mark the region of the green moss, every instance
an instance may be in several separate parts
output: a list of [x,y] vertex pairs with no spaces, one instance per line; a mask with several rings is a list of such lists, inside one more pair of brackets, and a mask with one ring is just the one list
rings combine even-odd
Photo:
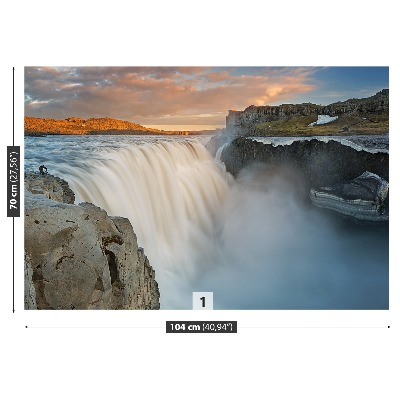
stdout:
[[339,116],[335,121],[326,124],[311,126],[307,126],[311,123],[317,121],[317,115],[312,114],[308,116],[295,116],[291,118],[287,118],[263,123],[255,125],[253,134],[260,136],[304,136],[327,135],[371,134],[380,134],[389,132],[389,118],[387,113],[381,114],[367,114],[362,116],[345,114]]

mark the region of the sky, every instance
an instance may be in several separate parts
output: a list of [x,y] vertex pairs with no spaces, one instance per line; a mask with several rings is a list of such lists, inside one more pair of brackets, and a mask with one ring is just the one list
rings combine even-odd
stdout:
[[[276,2],[254,1],[232,6],[232,2],[209,0],[191,5],[181,0],[141,2],[101,1],[96,3],[72,0],[67,4],[46,0],[2,3],[2,61],[0,67],[3,120],[2,146],[13,144],[12,67],[16,75],[15,107],[16,145],[24,146],[23,114],[56,117],[105,115],[145,122],[145,118],[127,105],[125,112],[111,110],[109,104],[96,97],[98,106],[88,110],[80,92],[75,91],[75,103],[57,96],[59,106],[55,108],[56,91],[40,94],[40,82],[27,78],[27,93],[35,103],[23,109],[23,66],[56,65],[219,65],[390,65],[390,86],[400,87],[400,65],[397,52],[399,27],[397,3],[389,0],[356,2],[345,0],[326,2],[315,0]],[[306,388],[310,400],[319,399],[328,387],[333,398],[342,396],[343,385],[332,385],[331,377],[336,376],[346,384],[346,392],[355,397],[369,397],[374,392],[390,398],[400,390],[394,378],[393,360],[400,358],[396,327],[400,327],[400,289],[399,253],[395,241],[398,228],[397,208],[392,207],[390,245],[390,311],[280,312],[218,313],[219,318],[239,320],[240,334],[219,340],[213,335],[200,335],[194,347],[193,335],[180,335],[176,338],[161,333],[166,319],[177,320],[177,314],[140,312],[128,321],[125,314],[96,311],[75,314],[55,311],[50,314],[19,312],[23,307],[23,274],[16,274],[16,312],[4,314],[6,338],[2,343],[16,343],[5,348],[5,358],[12,366],[24,363],[27,356],[34,359],[38,368],[46,368],[51,361],[57,366],[46,384],[49,392],[58,390],[61,377],[79,368],[76,377],[85,393],[102,399],[111,394],[123,394],[125,386],[84,385],[102,374],[105,365],[117,362],[126,367],[110,374],[112,378],[120,379],[121,370],[127,374],[136,373],[143,383],[137,392],[142,393],[151,385],[155,396],[165,394],[164,385],[153,385],[154,375],[146,372],[155,365],[148,349],[156,355],[164,380],[173,379],[186,363],[191,366],[185,377],[185,388],[197,387],[206,396],[206,390],[196,385],[205,368],[211,376],[226,380],[234,378],[235,386],[220,389],[253,397],[261,392],[274,397],[296,397],[300,388]],[[370,83],[355,69],[352,75],[325,68],[309,74],[308,81],[315,88],[283,98],[270,99],[271,104],[308,99],[323,103],[338,99],[361,96],[388,86],[387,69],[380,74],[374,73]],[[5,383],[7,388],[28,396],[35,381],[35,375],[27,375],[25,385],[20,385],[20,375],[10,373]],[[23,266],[24,218],[15,218],[17,264]],[[239,372],[235,362],[227,362],[222,369],[219,363],[211,363],[206,353],[215,349],[223,359],[243,358],[248,368]],[[111,327],[126,352],[98,352],[109,339],[110,331]],[[230,108],[242,109],[253,102],[243,96],[228,98],[228,108],[220,107],[224,116]],[[391,175],[391,199],[395,205],[400,198],[397,172]],[[1,305],[8,310],[14,291],[12,285],[4,285]],[[392,90],[390,100],[392,109],[399,108],[398,91]],[[391,149],[399,149],[399,136],[395,134],[390,137]],[[89,355],[86,362],[76,365],[76,352]],[[390,120],[391,132],[398,132],[399,117]],[[13,235],[7,235],[3,249],[13,248]],[[12,251],[5,251],[6,265],[13,265]],[[54,98],[52,108],[39,107],[40,103]],[[261,355],[267,360],[263,371],[258,366]],[[65,386],[66,395],[73,395],[74,385]],[[392,157],[390,166],[397,170],[397,157]],[[265,370],[274,378],[265,385]],[[151,343],[151,346],[132,346],[132,338],[135,343]],[[276,366],[285,368],[285,373],[276,373]],[[34,338],[36,346],[32,346],[26,335]],[[9,217],[4,226],[13,230]],[[142,360],[140,364],[131,362],[132,357]],[[32,326],[40,329],[20,329],[26,325]],[[216,316],[205,311],[205,319]],[[95,95],[85,97],[94,103]],[[315,377],[312,385],[308,385],[311,376]]]
[[285,103],[295,103],[308,102],[325,105],[346,99],[368,97],[385,88],[389,88],[389,67],[384,67],[25,67],[25,115],[44,118],[63,119],[74,116],[86,119],[94,117],[109,117],[138,123],[147,127],[170,130],[196,130],[221,128],[225,126],[225,118],[229,110],[242,110],[251,105],[277,105]]

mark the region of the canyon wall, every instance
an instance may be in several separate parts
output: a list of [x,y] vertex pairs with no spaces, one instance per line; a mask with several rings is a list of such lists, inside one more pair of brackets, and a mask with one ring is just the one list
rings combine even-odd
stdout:
[[243,168],[254,164],[261,163],[271,168],[288,168],[302,174],[305,178],[306,189],[313,187],[329,186],[339,182],[354,179],[366,171],[376,174],[388,181],[389,177],[389,154],[381,152],[371,153],[363,150],[359,151],[332,140],[326,142],[315,139],[311,140],[301,140],[295,141],[289,145],[283,145],[275,146],[271,144],[266,144],[240,137],[233,140],[231,144],[224,148],[221,154],[221,160],[225,163],[227,171],[236,176]]
[[360,117],[372,114],[387,115],[388,119],[389,105],[389,89],[384,89],[371,97],[360,99],[350,99],[346,101],[333,103],[325,106],[310,103],[294,104],[284,104],[277,106],[256,106],[252,105],[241,111],[229,110],[226,120],[226,129],[241,129],[243,134],[251,130],[255,125],[278,120],[287,119],[297,116],[324,115],[337,116],[341,115],[356,116]]

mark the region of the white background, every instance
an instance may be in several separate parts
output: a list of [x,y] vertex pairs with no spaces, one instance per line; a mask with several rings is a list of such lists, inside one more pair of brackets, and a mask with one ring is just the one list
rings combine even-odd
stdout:
[[[337,0],[333,2],[310,1],[250,2],[206,1],[90,2],[70,0],[66,2],[42,1],[17,1],[1,5],[1,122],[2,166],[6,166],[6,145],[12,145],[12,67],[16,67],[15,100],[15,145],[23,146],[23,67],[37,65],[169,65],[354,66],[390,66],[390,182],[391,186],[390,247],[390,311],[250,311],[167,311],[151,312],[129,311],[67,312],[23,311],[23,218],[15,219],[16,242],[15,299],[16,312],[12,314],[12,219],[6,217],[6,172],[1,177],[3,205],[1,209],[2,225],[1,302],[1,398],[58,399],[154,398],[189,399],[265,398],[278,399],[399,399],[400,390],[395,381],[399,368],[399,260],[396,241],[398,226],[398,175],[399,129],[398,114],[399,67],[397,38],[399,33],[397,16],[393,4],[387,0],[356,2]],[[238,320],[239,331],[236,335],[196,334],[165,334],[165,320]]]

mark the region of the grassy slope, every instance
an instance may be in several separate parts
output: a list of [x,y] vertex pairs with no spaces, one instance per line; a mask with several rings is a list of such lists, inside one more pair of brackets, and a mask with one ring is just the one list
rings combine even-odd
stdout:
[[311,126],[307,125],[317,120],[317,115],[303,116],[296,116],[289,119],[285,119],[258,124],[256,125],[254,134],[260,136],[304,136],[327,135],[377,134],[389,133],[389,119],[387,114],[371,114],[362,116],[353,116],[346,114],[339,115],[338,119],[327,124]]

